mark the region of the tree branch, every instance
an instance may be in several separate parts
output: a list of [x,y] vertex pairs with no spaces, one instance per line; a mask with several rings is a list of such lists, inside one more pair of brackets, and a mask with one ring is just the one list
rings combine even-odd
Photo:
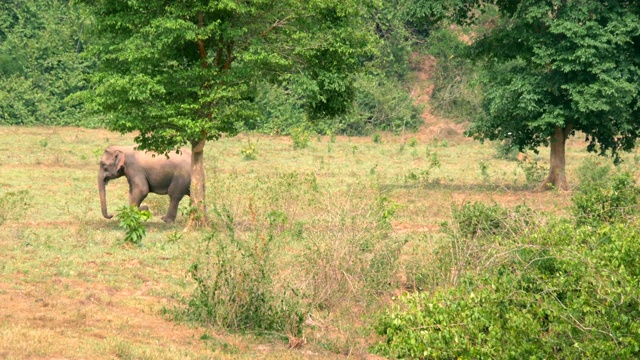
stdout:
[[572,124],[567,124],[564,129],[563,132],[564,138],[567,139],[572,130],[573,127]]
[[[202,39],[198,39],[200,40],[197,40],[198,49],[200,54],[201,64],[203,68],[208,68],[209,65],[207,61],[207,53],[205,47],[204,40]],[[201,11],[198,11],[198,29],[202,29],[204,26],[204,22],[203,15]]]
[[229,70],[232,62],[234,60],[233,55],[233,41],[232,41],[228,43],[226,49],[227,54],[225,62],[224,67],[225,70]]
[[268,28],[262,32],[258,37],[263,38],[267,36],[270,32],[279,27],[286,25],[287,21],[291,16],[291,15],[288,16],[280,20],[278,20]]
[[216,61],[215,66],[218,68],[220,68],[222,62],[223,52],[223,48],[222,44],[224,40],[222,36],[222,34],[220,34],[218,42],[218,46],[216,56]]

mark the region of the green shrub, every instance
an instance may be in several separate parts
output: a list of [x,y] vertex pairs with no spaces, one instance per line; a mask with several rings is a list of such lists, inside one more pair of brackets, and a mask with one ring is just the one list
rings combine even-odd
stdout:
[[496,146],[496,154],[499,159],[516,160],[517,156],[520,152],[517,146],[514,146],[512,142],[508,139],[496,143],[495,148]]
[[588,159],[578,171],[579,185],[572,197],[572,213],[578,225],[591,225],[596,226],[602,223],[611,223],[620,222],[638,213],[638,198],[640,190],[637,186],[634,178],[629,172],[621,171],[611,172],[610,166],[600,164]]
[[404,177],[404,182],[409,185],[412,185],[422,187],[426,187],[431,181],[431,169],[411,169]]
[[123,241],[137,245],[141,245],[142,240],[146,235],[146,227],[145,222],[149,220],[152,216],[150,212],[146,210],[139,210],[137,206],[133,205],[129,206],[123,206],[118,209],[116,213],[116,218],[120,221],[119,226],[127,232]]
[[497,235],[505,232],[507,225],[505,220],[509,211],[497,204],[489,205],[479,202],[470,203],[466,202],[458,208],[454,207],[452,212],[453,220],[464,237],[473,238],[480,236],[488,236]]
[[487,164],[484,161],[480,160],[479,164],[478,162],[481,177],[482,177],[484,183],[488,183],[489,181],[490,176],[489,173],[489,168]]
[[243,159],[246,160],[255,160],[257,157],[257,151],[255,145],[249,140],[248,140],[246,145],[243,145],[241,149],[241,154],[243,155]]
[[[91,71],[95,61],[91,59],[82,59],[83,44],[87,43],[86,17],[81,8],[65,2],[36,0],[34,1],[5,1],[0,9],[1,26],[0,35],[0,125],[54,125],[95,126],[100,125],[97,118],[88,116],[84,104],[70,99],[77,92],[87,88],[88,75]],[[36,7],[40,11],[33,11]]]
[[534,220],[534,215],[530,208],[525,205],[516,206],[514,210],[510,210],[497,204],[489,205],[479,202],[466,202],[460,206],[452,208],[452,215],[453,219],[451,224],[446,224],[445,229],[448,229],[451,235],[451,230],[463,237],[470,238],[493,236],[517,236],[523,231],[527,229]]
[[308,147],[310,141],[311,135],[310,131],[306,125],[303,124],[296,127],[290,129],[290,133],[293,144],[293,149],[303,149]]
[[283,86],[278,86],[265,83],[259,83],[257,91],[257,95],[255,102],[258,108],[260,116],[253,121],[247,124],[248,130],[256,130],[260,132],[275,135],[289,135],[291,129],[297,126],[304,121],[305,115],[302,100],[297,97],[290,89]]
[[479,202],[467,202],[459,206],[452,207],[452,220],[441,224],[441,230],[446,236],[442,237],[433,248],[434,258],[422,271],[421,280],[417,284],[417,288],[431,288],[441,286],[456,286],[463,277],[482,273],[504,260],[504,253],[509,245],[516,239],[542,223],[542,217],[525,205],[518,205],[513,209],[508,209],[497,204],[489,205]]
[[553,229],[543,229],[509,248],[507,260],[477,275],[465,276],[458,286],[437,291],[416,293],[404,297],[390,309],[379,315],[375,331],[386,338],[373,349],[383,355],[394,358],[447,359],[464,358],[525,359],[561,358],[565,359],[604,358],[627,359],[640,357],[640,231],[624,225],[604,226],[595,231],[583,231],[566,222]]

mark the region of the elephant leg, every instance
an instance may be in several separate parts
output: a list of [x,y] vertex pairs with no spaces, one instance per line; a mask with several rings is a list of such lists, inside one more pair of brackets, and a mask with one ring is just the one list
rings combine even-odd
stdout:
[[170,196],[170,202],[168,211],[166,215],[162,217],[162,220],[167,223],[171,223],[174,222],[177,215],[178,205],[182,198],[182,196]]
[[147,196],[149,192],[148,185],[144,184],[140,184],[133,183],[130,184],[129,199],[129,204],[137,206],[141,210],[148,210],[148,206],[140,206],[142,202]]
[[148,210],[148,206],[140,206],[143,200],[147,197],[148,193],[140,192],[136,192],[134,191],[130,196],[130,202],[129,200],[130,205],[136,205],[140,211]]

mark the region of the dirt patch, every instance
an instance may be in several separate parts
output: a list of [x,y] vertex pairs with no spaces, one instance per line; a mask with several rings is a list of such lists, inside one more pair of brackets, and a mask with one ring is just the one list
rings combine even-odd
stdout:
[[467,141],[472,141],[472,139],[465,137],[464,133],[466,130],[466,125],[461,124],[449,123],[445,120],[439,120],[433,115],[434,122],[430,125],[426,124],[416,133],[416,138],[423,141],[444,140]]
[[409,137],[425,142],[440,140],[472,141],[463,135],[469,124],[461,123],[457,123],[449,119],[437,115],[433,113],[430,107],[430,102],[434,88],[434,84],[431,81],[436,70],[437,62],[436,58],[430,55],[422,55],[414,53],[411,58],[411,62],[414,73],[414,82],[411,88],[410,94],[416,104],[423,106],[423,110],[421,117],[423,120],[423,124],[416,133],[406,135]]
[[440,225],[436,224],[418,224],[411,222],[393,222],[392,225],[394,231],[399,234],[416,233],[435,233],[440,229]]
[[412,68],[413,68],[416,80],[411,88],[410,94],[415,100],[417,104],[428,106],[429,101],[431,98],[434,86],[430,81],[436,68],[437,62],[435,57],[428,55],[424,56],[414,53],[411,58]]
[[[46,284],[29,284],[14,276],[14,283],[0,282],[0,358],[9,357],[19,359],[43,358],[50,359],[86,358],[97,359],[130,358],[158,358],[162,359],[183,358],[229,358],[248,359],[257,357],[265,359],[326,359],[345,358],[341,355],[329,353],[316,347],[304,345],[295,350],[289,349],[286,344],[274,343],[262,344],[253,340],[249,336],[219,333],[206,326],[192,326],[167,319],[160,314],[162,308],[177,305],[175,301],[169,298],[151,295],[160,284],[146,282],[136,289],[118,289],[103,283],[86,282],[78,279],[57,277]],[[364,353],[362,358],[376,359]],[[133,260],[129,265],[134,266]]]
[[[65,335],[57,339],[62,345],[88,336],[98,340],[122,336],[122,328],[126,326],[128,342],[178,347],[187,346],[192,350],[202,346],[192,340],[199,338],[202,332],[184,325],[166,320],[157,314],[160,304],[167,304],[169,300],[150,296],[140,296],[139,292],[117,291],[103,284],[89,283],[71,279],[56,279],[50,291],[37,287],[15,290],[16,284],[0,283],[0,301],[3,305],[0,309],[0,322],[18,323],[36,328],[45,328]],[[55,289],[61,289],[65,292],[73,291],[75,298],[59,297]],[[141,305],[135,307],[124,304],[133,300]]]

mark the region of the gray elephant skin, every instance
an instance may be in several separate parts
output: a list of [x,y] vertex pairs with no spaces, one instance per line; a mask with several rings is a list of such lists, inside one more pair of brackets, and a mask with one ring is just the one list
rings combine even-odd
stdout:
[[170,195],[170,204],[167,214],[161,219],[169,224],[175,220],[179,202],[186,195],[190,195],[191,171],[191,154],[189,150],[183,149],[178,152],[168,153],[169,157],[151,152],[139,151],[133,146],[109,146],[105,151],[100,163],[100,167],[98,175],[98,186],[100,196],[102,215],[109,220],[113,215],[108,214],[105,187],[110,180],[125,176],[129,185],[129,204],[139,206],[150,192],[162,195]]

